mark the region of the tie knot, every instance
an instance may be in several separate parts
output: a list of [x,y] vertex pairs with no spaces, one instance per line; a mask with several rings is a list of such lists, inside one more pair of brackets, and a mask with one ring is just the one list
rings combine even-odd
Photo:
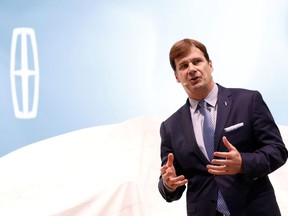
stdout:
[[200,109],[201,108],[206,109],[208,108],[208,103],[205,101],[199,101],[198,105]]

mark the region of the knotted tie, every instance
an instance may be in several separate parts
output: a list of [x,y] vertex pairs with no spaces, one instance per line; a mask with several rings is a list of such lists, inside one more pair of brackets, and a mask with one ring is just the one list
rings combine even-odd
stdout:
[[[205,101],[200,101],[199,104],[199,110],[201,114],[202,114],[204,118],[203,125],[203,137],[204,143],[209,160],[210,162],[213,158],[214,148],[214,132],[215,132],[212,119],[212,116],[208,108],[207,102]],[[218,193],[217,208],[218,211],[222,213],[226,216],[230,216],[230,214],[227,206],[219,189]]]

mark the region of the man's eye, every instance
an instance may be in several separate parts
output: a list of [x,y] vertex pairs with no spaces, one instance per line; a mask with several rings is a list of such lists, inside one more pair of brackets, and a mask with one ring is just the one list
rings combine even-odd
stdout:
[[202,60],[197,59],[199,60],[194,60],[193,63],[195,65],[199,64],[201,61]]
[[181,71],[182,70],[187,68],[188,66],[188,64],[183,64],[181,65],[180,66]]

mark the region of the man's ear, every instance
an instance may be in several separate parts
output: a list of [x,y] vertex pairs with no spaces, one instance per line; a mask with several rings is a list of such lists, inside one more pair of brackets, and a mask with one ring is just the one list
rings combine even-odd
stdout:
[[177,82],[180,83],[180,79],[179,81],[178,75],[176,71],[174,71],[174,74]]
[[211,59],[209,62],[209,65],[211,69],[211,74],[214,70],[213,65]]

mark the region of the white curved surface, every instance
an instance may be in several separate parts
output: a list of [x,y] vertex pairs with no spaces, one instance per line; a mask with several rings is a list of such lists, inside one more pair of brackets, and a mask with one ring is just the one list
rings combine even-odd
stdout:
[[[160,143],[159,126],[166,117],[140,117],[117,124],[88,128],[61,135],[26,146],[0,158],[0,177],[1,181],[0,188],[0,215],[11,216],[20,216],[24,215],[35,216],[118,216],[159,216],[186,215],[185,196],[179,201],[171,203],[166,203],[159,193],[157,188],[160,165]],[[288,215],[288,205],[284,198],[288,193],[288,165],[286,164],[271,175],[279,204],[283,215]],[[279,126],[286,144],[288,142],[288,126]]]

